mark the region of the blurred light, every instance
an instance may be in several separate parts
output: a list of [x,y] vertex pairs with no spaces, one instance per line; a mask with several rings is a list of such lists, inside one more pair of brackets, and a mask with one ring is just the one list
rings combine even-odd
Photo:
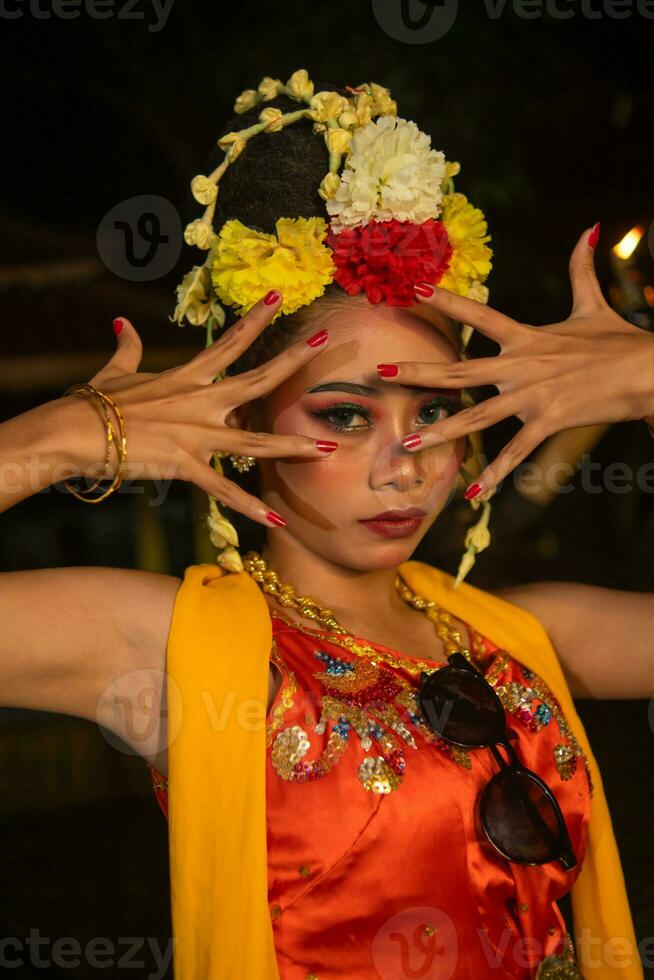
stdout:
[[649,306],[654,307],[654,286],[650,285],[646,285],[643,290],[646,302]]
[[612,250],[620,259],[625,260],[629,259],[637,247],[645,232],[644,228],[637,226],[629,231],[620,242],[615,245]]

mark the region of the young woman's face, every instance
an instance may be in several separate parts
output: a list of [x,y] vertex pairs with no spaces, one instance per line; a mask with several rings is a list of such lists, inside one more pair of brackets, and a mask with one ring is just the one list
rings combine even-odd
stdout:
[[[405,434],[422,431],[460,408],[460,390],[413,388],[380,379],[376,364],[400,361],[457,361],[456,352],[437,328],[405,308],[348,304],[314,324],[310,334],[324,327],[329,329],[329,347],[258,404],[257,426],[268,432],[305,435],[339,442],[339,449],[315,462],[294,459],[258,460],[262,500],[285,516],[289,524],[279,535],[292,537],[307,550],[346,567],[363,570],[392,567],[407,559],[450,498],[465,449],[465,439],[416,453],[405,451],[400,440]],[[404,520],[371,520],[383,513],[410,510]]]

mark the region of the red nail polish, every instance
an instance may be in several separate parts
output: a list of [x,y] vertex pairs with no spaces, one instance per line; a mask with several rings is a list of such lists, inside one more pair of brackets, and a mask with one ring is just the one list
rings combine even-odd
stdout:
[[316,440],[316,448],[323,452],[327,453],[332,452],[338,448],[338,443],[333,441],[321,440]]
[[122,318],[115,318],[113,321],[113,329],[116,337],[120,336],[124,328],[124,324]]
[[328,337],[328,332],[325,328],[311,337],[306,341],[307,345],[314,348],[319,346],[325,343]]
[[267,305],[271,305],[278,301],[280,297],[280,293],[276,290],[270,290],[264,298],[264,303]]
[[377,371],[381,377],[393,377],[397,376],[399,372],[399,367],[395,364],[377,364]]
[[475,497],[480,493],[482,489],[481,485],[477,483],[473,483],[468,487],[464,493],[465,500],[469,500]]
[[594,226],[589,236],[588,240],[588,244],[591,249],[595,249],[598,243],[600,235],[600,222],[597,222]]
[[414,290],[420,295],[424,297],[432,296],[434,292],[433,288],[428,284],[423,283],[414,285]]
[[420,445],[422,441],[421,437],[417,434],[412,434],[405,437],[401,440],[403,446],[408,449],[413,449]]
[[270,523],[276,526],[282,527],[287,524],[286,520],[282,518],[279,514],[271,510],[267,513],[266,518]]

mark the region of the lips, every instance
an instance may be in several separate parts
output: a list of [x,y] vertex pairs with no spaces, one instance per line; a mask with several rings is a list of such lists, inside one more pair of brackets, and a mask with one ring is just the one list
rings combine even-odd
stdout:
[[372,518],[359,521],[362,525],[380,536],[391,538],[398,538],[409,537],[417,532],[426,514],[421,508],[412,507],[402,510],[390,510],[379,514]]
[[364,519],[363,523],[371,521],[397,520],[397,521],[415,518],[421,518],[426,516],[426,511],[416,507],[411,508],[390,510],[379,514],[369,519]]

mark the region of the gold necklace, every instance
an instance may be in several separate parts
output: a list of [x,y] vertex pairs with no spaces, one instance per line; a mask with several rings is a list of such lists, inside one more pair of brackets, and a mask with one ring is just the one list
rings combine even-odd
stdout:
[[[282,583],[277,573],[261,555],[255,551],[250,551],[243,559],[244,569],[248,572],[264,593],[271,594],[281,606],[293,608],[304,617],[318,623],[332,632],[351,638],[351,634],[337,621],[332,611],[322,606],[314,599],[305,595],[298,595],[291,583]],[[461,633],[452,622],[452,616],[441,608],[432,600],[427,600],[415,593],[398,573],[396,577],[395,584],[401,598],[415,609],[424,613],[431,622],[443,644],[446,657],[457,651],[471,661],[470,649],[464,645]],[[378,652],[370,647],[369,652],[374,655]]]

